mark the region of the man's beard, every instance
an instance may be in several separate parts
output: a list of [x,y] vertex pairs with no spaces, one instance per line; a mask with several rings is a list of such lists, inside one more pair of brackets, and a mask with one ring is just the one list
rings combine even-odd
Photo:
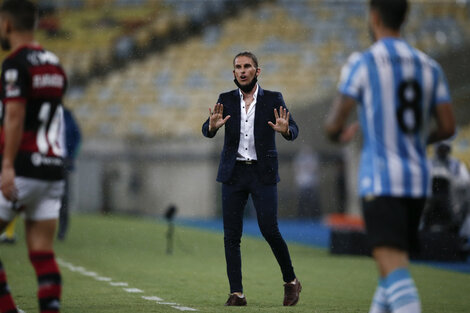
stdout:
[[10,41],[6,38],[1,38],[0,36],[0,45],[3,51],[9,51],[11,49],[11,45]]
[[252,91],[255,86],[257,82],[257,77],[255,74],[255,76],[251,82],[249,84],[245,85],[241,85],[235,77],[234,82],[243,92],[248,93]]

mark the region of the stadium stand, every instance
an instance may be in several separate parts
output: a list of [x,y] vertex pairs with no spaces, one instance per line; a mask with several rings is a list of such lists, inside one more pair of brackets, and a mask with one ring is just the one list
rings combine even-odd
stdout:
[[[207,116],[208,107],[213,105],[219,92],[233,88],[230,64],[232,56],[242,50],[250,50],[259,55],[262,69],[261,82],[265,88],[283,91],[286,102],[292,107],[303,107],[311,105],[314,99],[323,99],[333,94],[339,69],[351,52],[365,48],[370,42],[365,24],[366,2],[320,1],[295,1],[282,0],[263,2],[260,6],[244,8],[235,18],[226,18],[218,25],[197,22],[227,7],[216,1],[167,1],[161,6],[163,11],[154,19],[131,34],[139,47],[147,47],[152,37],[163,38],[164,34],[174,34],[176,23],[180,27],[198,25],[202,30],[168,45],[166,49],[149,49],[144,56],[105,76],[98,76],[90,80],[83,90],[70,93],[67,102],[77,113],[83,124],[85,136],[90,135],[103,138],[125,138],[134,136],[148,138],[191,136],[198,135],[201,121]],[[470,38],[470,22],[468,10],[450,2],[415,3],[411,12],[411,16],[405,32],[410,43],[436,56],[464,43]],[[65,59],[69,67],[84,62],[83,68],[93,67],[93,58],[80,61],[81,49],[70,44],[69,48],[77,55]],[[109,59],[109,51],[97,44],[95,54]],[[88,39],[101,42],[113,36],[101,34],[103,39]],[[98,1],[88,1],[88,6],[97,5]],[[76,20],[85,19],[85,10],[80,17]],[[121,5],[131,1],[116,1]],[[177,122],[179,127],[170,127]]]
[[464,127],[458,132],[457,136],[453,142],[453,155],[457,158],[462,161],[466,164],[467,168],[470,168],[470,125],[468,125]]
[[[42,10],[39,41],[58,54],[70,78],[72,87],[66,100],[67,104],[75,110],[82,121],[85,136],[122,138],[132,136],[155,138],[170,136],[192,136],[199,133],[199,125],[220,91],[233,88],[230,64],[233,55],[242,50],[252,50],[260,56],[262,71],[261,83],[268,89],[282,90],[286,101],[292,107],[306,107],[333,94],[339,69],[351,52],[365,48],[370,42],[364,21],[366,14],[366,2],[307,0],[290,1],[286,0],[250,2],[241,1],[238,6],[231,0],[188,1],[180,0],[152,1],[148,0],[75,0],[71,1],[40,1]],[[444,54],[469,42],[470,34],[470,13],[464,2],[429,2],[413,1],[409,22],[405,29],[406,39],[412,44],[434,56]],[[170,128],[176,119],[184,127]]]
[[[72,88],[66,103],[76,111],[83,124],[85,136],[121,138],[131,136],[154,138],[165,136],[191,136],[199,133],[199,124],[220,91],[232,88],[230,64],[232,55],[242,50],[251,50],[260,55],[262,71],[261,83],[267,88],[281,90],[291,107],[303,107],[311,105],[314,99],[322,99],[331,95],[336,83],[338,70],[352,51],[364,49],[370,42],[365,24],[366,2],[305,0],[293,1],[285,0],[260,2],[260,6],[250,5],[241,10],[230,1],[181,1],[117,0],[113,1],[91,0],[43,1],[40,42],[58,54],[71,80]],[[408,42],[435,56],[465,44],[470,36],[470,22],[468,8],[452,2],[434,2],[426,3],[414,1],[405,34]],[[168,128],[176,120],[186,127]],[[228,12],[226,19],[215,18],[220,12]],[[206,22],[209,17],[220,24]]]

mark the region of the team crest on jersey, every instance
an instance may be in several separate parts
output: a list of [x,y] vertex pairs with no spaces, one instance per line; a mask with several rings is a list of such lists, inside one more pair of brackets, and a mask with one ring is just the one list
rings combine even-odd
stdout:
[[18,70],[16,69],[8,69],[5,73],[5,80],[7,84],[11,84],[16,83],[16,82],[18,78]]
[[18,70],[16,69],[8,69],[5,73],[5,81],[7,85],[6,84],[5,90],[5,94],[7,98],[15,97],[19,96],[21,91],[20,90],[19,86],[15,85],[18,79]]

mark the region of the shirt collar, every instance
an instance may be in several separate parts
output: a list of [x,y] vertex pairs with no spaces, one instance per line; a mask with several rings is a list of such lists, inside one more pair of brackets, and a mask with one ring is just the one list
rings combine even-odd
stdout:
[[[253,97],[256,101],[258,93],[259,89],[259,84],[256,84],[256,89],[253,95]],[[241,99],[243,100],[243,95],[240,89],[238,89],[239,93]]]
[[33,42],[31,43],[27,43],[20,46],[11,52],[10,53],[8,56],[9,58],[13,57],[18,54],[21,50],[29,48],[30,49],[37,50],[41,50],[43,49],[41,45],[39,43]]

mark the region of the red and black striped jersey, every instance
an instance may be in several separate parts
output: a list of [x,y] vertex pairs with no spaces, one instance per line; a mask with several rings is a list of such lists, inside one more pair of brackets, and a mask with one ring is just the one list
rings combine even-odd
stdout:
[[3,62],[1,77],[1,104],[0,154],[3,154],[5,139],[3,130],[4,112],[10,102],[15,101],[23,101],[26,105],[26,111],[23,136],[15,162],[16,175],[47,180],[57,180],[63,178],[64,137],[63,112],[62,100],[67,84],[66,76],[60,64],[57,56],[37,45],[28,45],[19,48],[10,54]]

